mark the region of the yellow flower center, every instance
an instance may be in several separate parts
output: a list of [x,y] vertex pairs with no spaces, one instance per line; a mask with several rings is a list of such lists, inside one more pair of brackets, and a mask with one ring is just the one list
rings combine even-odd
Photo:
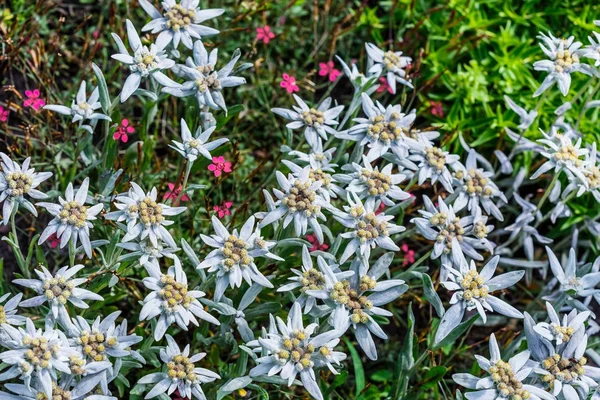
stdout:
[[195,15],[195,9],[187,9],[183,7],[179,4],[176,4],[167,12],[164,15],[167,20],[166,27],[171,29],[177,31],[183,28],[188,28],[190,24],[194,23]]
[[167,363],[167,374],[171,379],[176,380],[184,380],[194,384],[198,379],[197,374],[194,372],[195,366],[190,360],[189,358],[182,355],[177,355],[172,357],[171,361]]
[[188,295],[188,285],[176,281],[172,276],[167,275],[163,275],[160,282],[161,288],[159,295],[163,302],[164,308],[171,311],[180,305],[186,308],[188,308],[194,298]]
[[[71,392],[58,386],[53,382],[52,385],[52,397],[50,400],[71,400],[72,398]],[[42,392],[37,392],[36,395],[36,400],[49,400],[46,395]]]
[[383,58],[383,63],[386,67],[389,70],[393,70],[395,67],[402,68],[402,64],[400,56],[399,56],[392,51],[388,51],[384,53]]
[[85,226],[87,217],[87,211],[88,207],[85,206],[76,201],[70,201],[65,204],[59,214],[59,219],[60,217],[62,223],[72,225],[78,228],[81,228]]
[[52,300],[57,299],[62,305],[66,304],[68,298],[72,295],[72,291],[75,287],[72,281],[68,280],[62,276],[57,278],[53,278],[47,279],[43,282],[42,287],[48,300]]
[[146,197],[143,201],[139,202],[137,207],[139,211],[139,215],[142,222],[147,226],[154,225],[158,225],[165,220],[162,214],[162,206],[155,201],[152,201],[150,197]]
[[[86,364],[85,360],[84,359],[77,356],[72,356],[69,358],[69,362],[72,375],[77,375],[81,376],[86,374],[86,369],[84,368]],[[103,361],[101,360],[96,360],[99,361]]]
[[2,324],[7,323],[7,319],[4,307],[0,305],[0,324]]
[[311,167],[309,174],[309,178],[314,182],[322,182],[323,187],[327,187],[331,184],[332,180],[331,175],[325,172],[320,169],[312,169]]
[[446,161],[446,157],[442,149],[435,147],[430,147],[425,149],[425,157],[427,162],[430,166],[438,171],[442,171],[445,166]]
[[345,306],[352,311],[351,321],[355,323],[366,323],[369,321],[367,314],[363,311],[371,309],[373,305],[366,296],[361,293],[368,290],[374,290],[377,281],[366,275],[361,278],[360,287],[359,285],[360,294],[357,290],[352,289],[348,280],[340,281],[335,284],[330,296],[334,301]]
[[315,191],[310,188],[312,181],[303,182],[295,181],[292,188],[290,188],[289,193],[282,199],[282,203],[288,207],[290,213],[302,212],[309,217],[314,214],[319,213],[321,208],[318,206],[313,204],[316,198]]
[[28,347],[24,355],[24,357],[27,363],[37,368],[48,368],[51,359],[57,354],[60,349],[57,345],[50,346],[46,338],[42,336],[33,338],[27,335],[23,339],[23,345]]
[[220,82],[216,73],[212,73],[205,78],[203,77],[196,79],[195,83],[197,87],[200,92],[204,92],[210,89],[216,90],[220,90],[221,88]]
[[302,286],[301,291],[304,292],[308,290],[322,290],[325,286],[325,279],[323,274],[319,270],[312,268],[307,271],[304,271],[302,275],[301,282]]
[[316,348],[311,344],[306,344],[307,335],[305,331],[297,329],[291,332],[290,336],[283,339],[281,348],[273,353],[279,363],[283,365],[289,360],[296,363],[296,368],[300,370],[307,368],[312,367],[314,364],[311,358]]
[[365,183],[368,188],[368,191],[371,196],[383,195],[387,193],[391,187],[392,181],[391,177],[379,171],[370,171],[366,169],[363,169],[360,174],[360,179]]
[[484,284],[484,278],[479,275],[476,270],[470,270],[463,278],[460,282],[460,284],[464,291],[463,290],[462,296],[465,300],[469,301],[473,299],[478,299],[482,298],[485,299],[488,295],[489,291],[488,286]]
[[380,114],[370,118],[371,123],[367,129],[367,135],[375,140],[380,140],[386,143],[395,140],[400,140],[403,132],[403,128],[398,126],[396,121],[401,116],[397,113],[392,113],[390,122],[385,119],[384,115]]
[[247,249],[248,245],[244,240],[234,235],[230,235],[225,242],[222,251],[225,258],[223,264],[226,270],[228,270],[236,265],[244,268],[250,265],[253,261],[253,257],[250,256]]
[[102,361],[107,359],[105,352],[108,347],[113,347],[119,343],[115,337],[107,338],[102,333],[95,331],[97,332],[83,332],[78,339],[79,342],[82,346],[83,353],[94,361]]
[[10,196],[17,197],[22,196],[30,191],[33,180],[31,176],[25,173],[19,172],[10,172],[5,177],[8,188],[8,193]]
[[503,396],[513,400],[522,400],[530,398],[530,394],[527,390],[523,389],[523,384],[516,377],[509,363],[500,360],[490,368],[490,373],[498,391]]
[[554,390],[554,380],[558,380],[562,382],[568,383],[573,381],[585,374],[584,366],[588,363],[586,357],[568,359],[557,354],[555,354],[542,361],[541,366],[550,373],[547,375],[543,375],[542,380],[548,384],[550,390]]
[[568,50],[558,51],[556,56],[555,65],[555,71],[560,72],[567,70],[575,64],[579,63],[579,58],[576,53],[572,53]]
[[319,127],[325,123],[324,113],[312,107],[309,111],[302,111],[301,118],[305,123],[307,125]]

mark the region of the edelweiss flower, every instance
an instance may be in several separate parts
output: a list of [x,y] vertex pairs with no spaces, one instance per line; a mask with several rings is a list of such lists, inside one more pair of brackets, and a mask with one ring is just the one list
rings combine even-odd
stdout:
[[406,137],[405,142],[408,147],[409,154],[408,157],[397,158],[397,163],[415,172],[418,177],[417,185],[421,186],[428,178],[433,186],[438,180],[449,193],[455,192],[452,186],[453,179],[448,167],[451,167],[454,171],[460,163],[460,158],[458,155],[450,154],[438,147],[434,146],[428,141],[421,141]]
[[155,340],[161,340],[169,326],[175,323],[183,330],[187,330],[190,322],[195,325],[199,325],[196,317],[216,325],[220,324],[218,320],[205,311],[198,299],[206,295],[202,291],[194,290],[188,290],[187,277],[179,264],[169,267],[167,274],[162,274],[159,268],[149,263],[144,266],[150,276],[143,280],[144,286],[153,291],[144,298],[144,305],[140,313],[140,321],[149,320],[158,316],[158,319],[154,333]]
[[77,287],[87,282],[87,278],[81,278],[73,279],[76,273],[83,269],[84,265],[79,264],[70,268],[67,266],[61,268],[53,275],[41,264],[41,270],[34,270],[40,279],[16,279],[12,281],[15,284],[29,288],[40,295],[19,303],[23,307],[37,307],[47,302],[51,310],[52,315],[54,319],[60,321],[64,326],[68,327],[70,322],[66,308],[67,301],[79,308],[86,309],[89,307],[83,300],[90,300],[103,301],[103,297],[88,290]]
[[342,66],[345,76],[349,79],[356,90],[364,91],[369,94],[376,90],[376,87],[372,86],[376,79],[375,77],[368,77],[359,71],[355,63],[351,63],[350,67],[339,56],[336,56],[337,60],[339,61]]
[[17,315],[17,309],[24,294],[18,293],[9,300],[3,305],[1,305],[3,303],[11,296],[10,292],[0,296],[0,337],[0,341],[2,341],[1,334],[2,336],[2,328],[4,324],[13,325],[24,325],[26,318],[21,316]]
[[338,125],[337,118],[344,108],[344,106],[338,106],[331,108],[332,99],[328,97],[316,108],[310,108],[298,95],[292,95],[299,106],[292,106],[293,110],[281,108],[272,108],[271,111],[276,114],[292,121],[285,126],[290,129],[294,129],[304,128],[304,135],[308,144],[314,149],[322,149],[321,139],[327,140],[327,134],[335,135],[338,132],[332,127]]
[[140,186],[131,181],[131,187],[127,194],[121,194],[116,197],[115,207],[119,210],[105,214],[106,219],[127,222],[126,235],[122,238],[122,242],[127,242],[138,238],[141,240],[148,238],[153,246],[158,247],[158,241],[162,240],[168,245],[173,248],[177,247],[171,235],[165,227],[173,224],[174,222],[165,219],[165,216],[170,216],[177,215],[185,211],[187,207],[171,207],[157,202],[157,192],[156,188],[152,188],[151,192],[145,193]]
[[111,56],[113,58],[128,66],[131,72],[124,84],[120,96],[121,102],[124,102],[139,88],[142,78],[149,76],[161,85],[169,87],[176,87],[180,85],[165,75],[161,70],[168,69],[174,66],[175,62],[167,58],[162,48],[157,47],[154,43],[150,45],[150,49],[142,44],[138,34],[135,28],[130,20],[126,20],[127,31],[129,44],[133,52],[133,56],[131,56],[120,37],[114,33],[111,34],[119,49],[119,53]]
[[226,227],[221,223],[217,217],[213,216],[212,222],[215,234],[211,236],[201,235],[202,240],[207,244],[215,249],[210,252],[202,263],[195,267],[200,269],[209,268],[208,273],[217,272],[214,301],[219,301],[228,285],[232,288],[241,286],[243,279],[250,285],[255,282],[265,287],[273,288],[273,286],[265,276],[261,274],[254,262],[255,257],[266,257],[277,260],[284,260],[269,252],[271,248],[275,246],[275,242],[264,241],[260,235],[260,229],[254,230],[255,218],[251,217],[246,221],[239,232],[235,230],[230,234]]
[[321,256],[317,256],[317,269],[314,265],[307,247],[303,245],[302,252],[302,271],[293,268],[289,268],[295,276],[287,279],[293,282],[282,286],[276,291],[281,292],[285,292],[300,288],[301,294],[294,300],[303,307],[305,314],[308,314],[316,305],[316,298],[305,293],[310,290],[323,290],[327,287],[333,287],[334,283],[348,278],[355,273],[352,271],[340,271],[337,264],[328,264],[326,260]]
[[[600,272],[596,272],[586,273],[590,268],[578,268],[577,263],[575,249],[571,248],[569,252],[568,260],[564,269],[554,253],[549,247],[546,247],[550,267],[559,284],[559,289],[556,295],[563,293],[573,297],[588,297],[592,295],[600,293],[600,289],[596,289],[596,285],[600,282]],[[552,300],[555,296],[546,296],[545,299]]]
[[[215,71],[214,65],[210,64],[191,67],[184,65],[178,66],[177,71],[187,80],[178,87],[173,88],[167,87],[163,88],[162,91],[173,95],[179,97],[195,96],[200,106],[207,106],[216,110],[221,109],[227,113],[227,108],[222,92],[223,88],[239,86],[246,83],[245,79],[241,77],[231,76],[235,65],[241,54],[240,50],[236,49],[233,54],[230,62],[218,71]],[[206,53],[203,44],[197,40],[194,46],[194,53]],[[208,60],[207,55],[202,56]]]
[[586,176],[582,173],[582,168],[584,161],[581,157],[588,153],[587,149],[581,147],[581,138],[578,138],[574,145],[569,135],[558,134],[554,128],[550,136],[542,131],[544,138],[537,141],[544,144],[546,149],[540,153],[549,160],[541,165],[531,177],[530,179],[536,179],[544,173],[554,168],[554,173],[558,173],[564,171],[570,176],[576,176],[582,183],[587,184]]
[[564,314],[562,323],[553,306],[548,302],[546,302],[546,308],[550,319],[550,323],[544,322],[540,322],[532,328],[540,335],[551,342],[555,341],[557,346],[558,346],[569,341],[575,332],[582,328],[591,314],[590,310],[579,313],[574,308],[568,315]]
[[340,259],[340,263],[342,264],[355,254],[367,261],[369,261],[371,250],[377,247],[388,250],[399,251],[400,249],[389,236],[404,231],[404,227],[393,224],[389,222],[395,217],[392,215],[385,215],[384,212],[376,214],[376,209],[372,206],[363,205],[360,199],[354,194],[352,194],[353,200],[348,196],[349,206],[344,206],[345,213],[338,210],[334,210],[334,218],[351,231],[340,235],[342,238],[351,239],[343,253]]
[[580,52],[581,56],[591,59],[595,61],[594,66],[596,67],[600,66],[600,33],[593,31],[593,36],[594,34],[595,39],[588,35],[588,38],[590,45],[584,47]]
[[305,235],[309,224],[313,230],[321,245],[324,240],[323,231],[317,219],[326,220],[325,215],[321,212],[321,208],[330,208],[329,203],[318,193],[322,183],[321,181],[313,181],[310,177],[311,168],[307,166],[296,176],[289,174],[287,178],[281,172],[277,171],[276,175],[278,183],[283,191],[276,189],[273,190],[278,200],[274,203],[275,208],[266,214],[260,224],[261,228],[277,221],[283,218],[283,227],[285,228],[293,221],[296,236]]
[[457,326],[462,322],[465,311],[477,310],[484,323],[487,321],[486,311],[495,312],[511,318],[523,318],[522,313],[502,300],[490,294],[490,293],[515,285],[523,276],[525,271],[514,271],[493,277],[500,257],[496,255],[485,265],[481,271],[477,272],[475,262],[471,260],[470,267],[463,255],[453,249],[453,254],[458,261],[458,270],[448,265],[443,265],[450,272],[449,280],[441,283],[446,289],[454,292],[450,302],[451,306],[445,313],[439,325],[435,338],[435,343],[439,343]]
[[[321,195],[326,202],[330,202],[332,198],[337,198],[337,195],[344,192],[342,188],[336,185],[337,180],[335,176],[333,178],[330,174],[319,168],[314,168],[311,164],[309,172],[309,179],[315,182],[320,182],[321,186],[317,189],[317,193]],[[303,172],[304,168],[297,165],[287,160],[282,160],[283,164],[287,166],[295,177],[298,178]]]
[[28,158],[24,161],[22,166],[13,161],[5,154],[1,152],[0,153],[2,171],[0,171],[0,202],[4,201],[2,216],[4,225],[8,225],[13,212],[16,212],[19,206],[22,206],[37,217],[37,211],[32,203],[23,196],[27,195],[34,199],[46,199],[47,195],[36,189],[41,183],[52,176],[52,172],[35,173],[35,168],[29,168],[31,158]]
[[404,85],[412,89],[413,86],[408,78],[405,70],[412,60],[410,57],[402,56],[402,52],[386,51],[385,52],[371,43],[366,43],[365,45],[369,58],[369,65],[373,65],[368,70],[368,74],[384,75],[390,87],[392,94],[396,94],[396,82]]
[[576,169],[582,173],[586,180],[581,181],[579,175],[577,175],[577,179],[569,179],[569,184],[565,188],[561,196],[562,199],[566,199],[571,192],[576,191],[576,196],[578,197],[587,192],[591,193],[598,203],[600,200],[600,169],[598,165],[598,161],[596,144],[595,141],[592,145],[591,151],[585,154],[585,158],[580,167]]
[[416,117],[414,110],[407,114],[401,113],[401,106],[399,105],[385,107],[379,102],[374,103],[368,95],[364,93],[361,95],[363,111],[367,118],[354,118],[355,125],[347,131],[336,133],[336,137],[355,141],[362,146],[367,145],[370,149],[367,155],[368,159],[372,161],[380,157],[390,149],[397,157],[405,157],[407,154],[407,148],[404,139]]
[[454,176],[457,180],[455,193],[456,199],[453,204],[455,211],[459,211],[466,206],[474,216],[477,211],[479,205],[489,214],[493,215],[497,220],[502,221],[504,219],[498,207],[492,200],[497,197],[505,203],[509,202],[504,195],[490,178],[495,174],[491,171],[485,171],[481,168],[477,168],[477,155],[474,150],[470,150],[465,167],[455,172]]
[[185,120],[182,117],[181,122],[181,130],[182,142],[172,140],[174,145],[169,146],[178,152],[191,163],[192,163],[201,155],[210,160],[212,160],[212,156],[210,152],[230,140],[226,138],[222,138],[206,143],[216,128],[216,125],[204,130],[200,125],[193,136]]
[[[472,244],[473,242],[465,239],[469,236],[474,239],[474,231],[472,227],[474,216],[467,216],[461,218],[457,217],[452,206],[447,206],[443,199],[438,197],[438,207],[436,207],[427,196],[423,196],[423,202],[426,210],[418,210],[422,217],[412,219],[411,222],[415,224],[419,232],[427,239],[435,242],[431,256],[432,260],[441,257],[442,265],[450,265],[459,261],[453,259],[454,252],[453,250],[456,246],[456,252],[462,254],[464,253],[475,260],[483,260],[483,256],[478,253]],[[447,271],[442,270],[441,278],[443,280],[447,278]]]
[[582,64],[578,61],[581,54],[580,46],[582,46],[582,42],[576,42],[572,36],[567,39],[556,39],[551,33],[549,37],[542,33],[537,37],[544,43],[539,43],[542,50],[550,60],[546,60],[538,61],[533,64],[536,71],[545,71],[549,73],[532,97],[537,97],[550,87],[556,82],[563,96],[567,95],[569,91],[571,83],[571,73],[576,72],[580,72],[590,76],[596,75],[595,71],[587,64]]
[[132,252],[119,257],[119,261],[122,261],[130,259],[138,259],[139,264],[142,265],[149,263],[159,266],[159,259],[165,257],[173,260],[177,258],[175,252],[179,251],[179,248],[173,248],[164,246],[164,243],[160,242],[155,246],[147,239],[138,243],[134,242],[121,243],[117,243],[117,247],[123,248]]
[[509,399],[514,400],[521,399],[540,400],[538,399],[554,400],[554,396],[552,396],[540,388],[529,384],[523,384],[524,380],[531,375],[532,368],[527,365],[530,357],[530,352],[526,350],[510,358],[508,362],[502,361],[499,347],[494,334],[491,334],[489,341],[490,359],[485,358],[477,355],[475,356],[480,367],[491,376],[484,378],[479,378],[473,375],[466,373],[453,374],[452,378],[458,384],[469,389],[473,389],[477,391],[465,393],[465,397],[470,400],[499,399]]
[[298,303],[294,303],[286,322],[277,316],[277,325],[266,337],[247,343],[248,346],[262,348],[266,355],[257,359],[258,365],[251,370],[249,376],[256,377],[266,375],[271,376],[278,374],[291,386],[298,373],[304,386],[311,396],[318,400],[323,400],[323,396],[317,383],[314,369],[327,366],[333,374],[338,374],[332,364],[339,365],[347,356],[343,353],[332,350],[339,342],[340,333],[336,331],[326,331],[312,338],[310,338],[318,326],[315,322],[304,328],[301,307]]
[[526,130],[535,120],[538,114],[539,113],[535,110],[528,112],[523,108],[518,105],[511,99],[505,95],[504,99],[508,107],[517,114],[520,118],[520,123],[517,127],[522,130]]
[[522,198],[518,193],[514,193],[513,198],[522,209],[522,211],[513,224],[505,228],[505,230],[511,232],[507,242],[511,242],[518,235],[518,241],[523,244],[523,249],[528,260],[534,260],[534,249],[533,238],[540,244],[548,244],[552,242],[552,240],[540,234],[535,227],[531,225],[536,219],[541,219],[542,215],[535,204],[533,204]]
[[332,148],[324,151],[322,148],[314,149],[311,148],[311,153],[304,153],[300,151],[290,151],[288,155],[297,157],[296,161],[300,161],[309,165],[314,169],[320,169],[326,172],[335,172],[335,168],[339,165],[331,163],[336,148]]
[[93,206],[84,206],[87,200],[89,183],[89,178],[85,178],[78,190],[75,193],[72,182],[68,184],[65,194],[65,199],[59,196],[59,204],[43,202],[37,203],[36,205],[43,207],[54,217],[42,233],[37,244],[41,244],[54,234],[60,239],[60,248],[63,248],[70,241],[75,248],[79,239],[88,258],[92,258],[92,249],[89,236],[89,231],[93,226],[90,221],[96,220],[96,215],[100,213],[103,208],[103,204],[97,204]]
[[376,208],[381,202],[387,206],[393,206],[396,204],[395,200],[406,200],[412,196],[400,189],[397,185],[406,179],[405,175],[399,173],[395,174],[392,173],[393,164],[388,164],[380,170],[377,166],[374,169],[367,157],[363,155],[363,166],[356,163],[345,165],[342,169],[352,173],[333,175],[337,180],[347,185],[345,188],[347,192],[356,194],[361,200],[365,200],[365,206],[368,208]]
[[169,335],[165,335],[168,343],[166,348],[160,350],[160,358],[166,366],[166,372],[152,373],[141,378],[138,382],[140,384],[156,384],[152,389],[144,398],[149,399],[156,397],[165,392],[172,393],[177,389],[180,395],[189,399],[195,398],[199,400],[206,400],[201,384],[215,381],[217,379],[221,379],[219,375],[207,369],[196,367],[195,364],[205,357],[207,353],[199,353],[190,357],[190,348],[189,343],[182,352],[174,339]]
[[161,14],[148,0],[139,0],[140,5],[153,20],[147,24],[142,29],[143,32],[150,31],[154,34],[161,32],[156,39],[156,45],[163,50],[169,43],[173,42],[173,48],[176,49],[181,41],[187,48],[192,49],[192,38],[198,39],[202,39],[202,36],[210,36],[218,34],[218,30],[201,25],[202,22],[220,16],[225,11],[222,9],[207,9],[203,10],[198,7],[200,0],[182,0],[179,4],[174,0],[165,0],[162,5],[165,14]]
[[[86,100],[86,81],[82,81],[75,101],[73,101],[70,108],[63,105],[45,105],[44,109],[56,112],[63,115],[72,115],[73,117],[72,122],[79,122],[79,128],[84,129],[93,135],[93,130],[98,120],[104,120],[111,121],[110,117],[94,111],[102,107],[99,101],[99,91],[98,87],[95,87],[90,97]],[[84,120],[88,120],[92,123],[89,125],[83,124]]]
[[[89,381],[74,382],[71,378],[62,378],[60,384],[52,383],[51,397],[49,399],[56,400],[118,400],[115,397],[93,394],[89,395],[93,388],[89,388]],[[48,399],[42,389],[38,389],[27,385],[5,383],[6,389],[13,393],[0,392],[0,399],[7,400],[33,400]]]
[[67,338],[61,331],[46,327],[45,331],[36,328],[31,320],[27,318],[25,328],[14,328],[8,325],[3,326],[10,339],[2,344],[10,350],[0,353],[0,360],[11,367],[1,375],[0,380],[7,380],[18,377],[24,381],[26,387],[30,387],[32,379],[40,386],[40,390],[48,399],[52,398],[53,383],[56,379],[58,370],[66,374],[71,374],[69,366],[69,357],[77,356],[77,351],[69,346]]
[[358,343],[370,360],[377,360],[377,351],[371,333],[385,341],[388,337],[373,317],[377,316],[390,317],[392,313],[380,307],[393,301],[407,291],[408,287],[402,280],[395,279],[378,282],[377,281],[385,272],[389,273],[389,267],[394,257],[394,253],[387,253],[380,257],[368,272],[360,273],[364,267],[360,261],[356,259],[351,263],[351,269],[354,274],[347,279],[338,280],[338,276],[329,276],[324,289],[317,290],[309,289],[305,293],[325,301],[330,313],[329,323],[342,334],[351,328]]

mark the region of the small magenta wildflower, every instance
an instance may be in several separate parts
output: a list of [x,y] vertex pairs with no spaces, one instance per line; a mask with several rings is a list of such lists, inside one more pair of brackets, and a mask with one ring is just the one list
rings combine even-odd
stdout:
[[275,36],[275,35],[271,30],[270,26],[266,25],[264,27],[260,27],[256,28],[257,35],[256,36],[256,40],[259,41],[263,40],[263,43],[268,44]]
[[232,207],[233,203],[232,201],[224,201],[221,205],[217,205],[213,206],[213,209],[219,218],[222,219],[225,215],[230,216],[231,214],[230,208]]
[[283,79],[280,83],[280,86],[286,90],[289,93],[299,92],[299,88],[297,84],[296,83],[296,78],[287,74],[283,73]]
[[403,262],[403,266],[406,266],[414,263],[415,261],[415,254],[414,250],[410,249],[407,244],[403,244],[401,247],[402,252],[404,253]]
[[7,122],[8,119],[9,111],[8,109],[1,106],[0,107],[0,122]]
[[338,78],[341,73],[338,69],[335,68],[335,65],[333,61],[329,61],[326,63],[319,63],[319,69],[320,67],[319,74],[321,76],[328,76],[330,81],[333,82]]
[[177,200],[181,192],[182,188],[181,184],[175,190],[175,184],[173,183],[168,183],[168,190],[163,197],[164,200],[171,199],[173,203],[174,206],[178,206],[180,203],[180,201],[184,201],[185,202],[190,200],[189,196],[188,195],[184,193],[179,200],[179,201]]
[[32,91],[26,89],[25,94],[27,98],[24,102],[24,106],[26,107],[30,107],[37,111],[46,104],[44,100],[40,98],[40,92],[37,88]]
[[225,160],[224,156],[220,156],[216,157],[212,157],[212,161],[213,163],[208,166],[208,170],[213,172],[216,177],[219,177],[223,173],[228,173],[232,172],[231,166],[231,162]]
[[123,119],[120,124],[117,128],[113,135],[113,139],[118,141],[119,140],[125,143],[127,142],[129,138],[129,134],[131,134],[135,132],[135,128],[129,123],[128,119]]
[[330,247],[325,243],[321,244],[320,245],[316,236],[312,234],[308,234],[307,236],[306,234],[306,239],[311,245],[311,249],[310,247],[309,252],[318,251],[326,251]]
[[430,101],[430,111],[432,115],[442,118],[444,117],[444,112],[441,101]]
[[385,77],[380,77],[379,80],[380,83],[376,91],[377,93],[381,93],[386,91],[392,94],[393,94],[393,91]]

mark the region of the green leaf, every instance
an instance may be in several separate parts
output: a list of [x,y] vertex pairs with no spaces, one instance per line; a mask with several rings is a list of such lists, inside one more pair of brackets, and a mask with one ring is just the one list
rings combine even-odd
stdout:
[[479,314],[475,314],[470,318],[468,320],[461,323],[455,328],[442,340],[438,343],[434,345],[432,349],[435,350],[443,347],[454,342],[457,339],[468,329],[472,326],[475,321],[479,318]]
[[325,393],[325,397],[329,396],[335,389],[342,385],[347,381],[348,377],[348,371],[345,370],[336,375],[334,380],[333,381],[328,387]]
[[437,384],[443,377],[447,373],[447,368],[443,366],[435,366],[427,371],[425,375],[422,380],[422,388],[425,389],[431,388],[437,385]]
[[107,84],[103,74],[100,68],[94,63],[92,63],[92,67],[97,80],[99,92],[100,102],[103,110],[106,115],[110,115],[110,106],[111,106],[109,94]]
[[343,338],[348,348],[352,361],[354,367],[354,371],[356,386],[356,396],[358,397],[365,387],[366,383],[363,365],[359,354],[353,344],[347,338]]
[[252,378],[247,376],[235,378],[229,381],[220,388],[217,393],[217,400],[221,400],[222,399],[229,394],[235,391],[243,388],[247,386],[252,382]]
[[435,291],[432,281],[428,274],[423,273],[421,276],[423,283],[424,296],[427,300],[434,308],[437,314],[440,318],[444,315],[445,311],[441,300],[438,295]]

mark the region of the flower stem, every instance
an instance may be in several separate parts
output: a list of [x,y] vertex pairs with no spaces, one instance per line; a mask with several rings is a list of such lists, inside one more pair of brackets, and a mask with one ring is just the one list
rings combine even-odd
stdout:
[[546,190],[546,191],[537,206],[537,210],[540,211],[542,207],[549,195],[552,191],[555,185],[558,180],[559,174],[554,174],[553,178],[550,184]]
[[183,196],[189,177],[192,167],[193,163],[188,163],[187,165],[185,174],[184,179],[182,185],[182,189],[180,190],[178,195],[176,199],[173,203],[174,206],[178,206],[180,203],[181,197]]
[[69,262],[70,267],[73,267],[75,264],[76,248],[75,241],[71,239],[70,241],[69,239]]
[[[21,251],[16,228],[15,219],[17,211],[17,207],[14,207],[11,213],[10,219],[11,229],[10,239],[9,243],[13,249],[14,254],[20,269],[24,277],[29,278],[30,274],[24,257]],[[5,201],[10,201],[9,199]]]

